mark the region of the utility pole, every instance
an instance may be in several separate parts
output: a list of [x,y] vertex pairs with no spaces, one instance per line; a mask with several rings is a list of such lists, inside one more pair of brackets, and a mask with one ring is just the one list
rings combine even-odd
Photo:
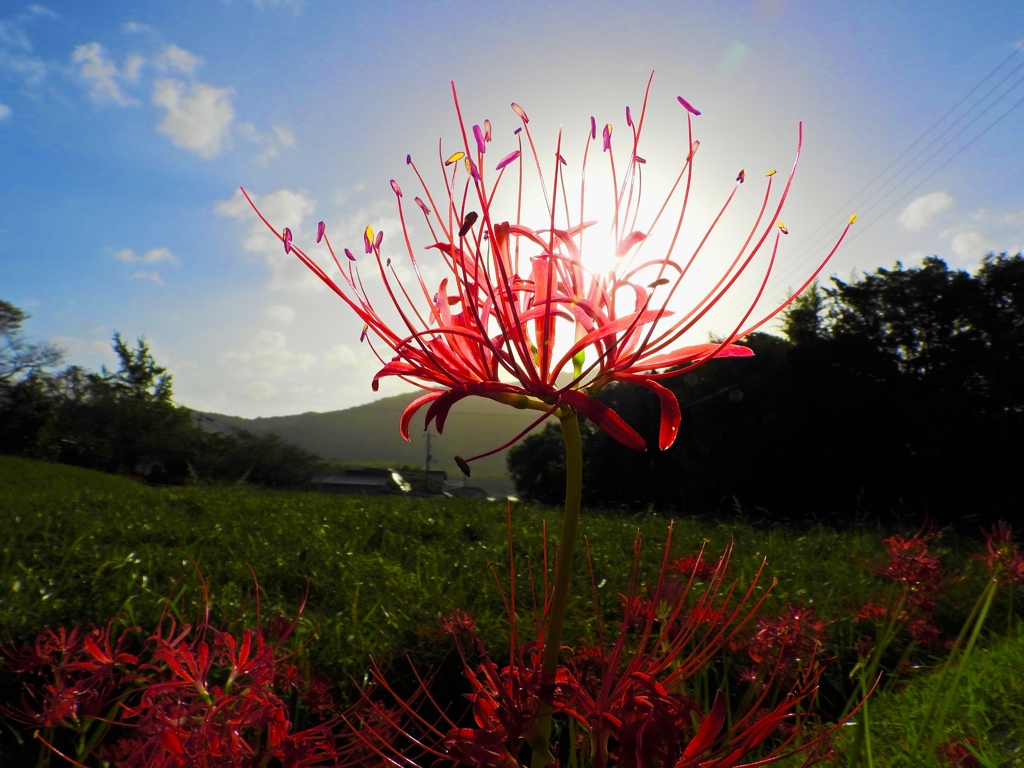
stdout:
[[424,488],[429,492],[431,486],[429,473],[432,456],[431,451],[431,434],[428,427],[428,429],[425,434],[426,440],[425,474],[424,475]]

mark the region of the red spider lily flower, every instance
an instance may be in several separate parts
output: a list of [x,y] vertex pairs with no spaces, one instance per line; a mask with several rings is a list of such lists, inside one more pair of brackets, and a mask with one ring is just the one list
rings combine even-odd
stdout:
[[[756,579],[745,591],[727,583],[728,549],[708,583],[690,595],[688,590],[674,591],[666,606],[663,599],[674,582],[666,576],[671,542],[671,528],[652,601],[664,607],[644,613],[642,620],[633,615],[640,590],[639,567],[641,543],[637,537],[633,569],[622,620],[610,645],[599,630],[601,644],[563,653],[567,661],[557,667],[553,693],[544,696],[541,668],[542,641],[516,644],[515,572],[503,596],[512,628],[512,652],[506,665],[495,664],[476,640],[482,662],[463,665],[470,705],[467,723],[451,707],[431,699],[431,680],[422,678],[412,699],[404,701],[389,687],[381,670],[374,670],[376,683],[395,704],[386,706],[370,691],[362,704],[371,715],[355,718],[353,728],[383,762],[408,767],[449,762],[480,767],[521,768],[525,746],[547,749],[534,730],[542,702],[549,702],[557,719],[566,726],[571,720],[580,741],[561,747],[581,752],[569,760],[599,768],[660,766],[678,768],[750,766],[771,763],[826,741],[828,731],[798,742],[823,667],[811,659],[778,698],[770,699],[771,684],[754,693],[746,713],[729,714],[725,695],[720,690],[706,709],[695,700],[692,679],[730,642],[761,606],[767,591],[758,597]],[[549,604],[545,599],[535,605],[538,636],[542,637]],[[781,680],[780,667],[788,662],[780,657],[769,682]]]
[[940,743],[936,748],[936,755],[942,759],[949,768],[981,768],[982,764],[971,747],[970,740],[964,741],[952,739]]
[[886,565],[879,569],[879,574],[902,584],[908,591],[908,602],[928,610],[935,605],[932,597],[940,588],[943,574],[939,559],[928,553],[928,542],[935,537],[935,533],[919,534],[908,539],[898,535],[882,540],[888,551],[888,559]]
[[988,531],[983,531],[986,543],[986,554],[980,558],[984,561],[993,578],[1003,584],[1010,584],[1015,583],[1024,587],[1024,556],[1019,551],[1014,541],[1012,527],[1007,523],[1001,520]]
[[815,663],[825,644],[825,622],[817,618],[813,607],[788,605],[783,607],[778,616],[768,617],[763,615],[758,617],[752,635],[737,644],[757,666],[758,671],[769,674],[777,669],[780,681],[792,684],[804,668]]
[[[724,648],[760,608],[770,588],[754,600],[760,569],[746,591],[739,595],[736,585],[727,586],[725,581],[731,547],[726,549],[702,592],[693,600],[689,594],[699,567],[694,567],[685,589],[676,591],[667,575],[672,532],[670,527],[657,584],[649,602],[658,605],[671,593],[665,610],[646,611],[642,623],[630,613],[638,603],[640,537],[636,539],[633,571],[620,632],[607,655],[599,689],[575,687],[563,711],[586,729],[594,765],[599,768],[610,765],[643,768],[650,765],[730,767],[757,756],[756,764],[772,763],[792,753],[798,729],[787,730],[781,727],[799,717],[795,710],[815,693],[822,667],[811,659],[779,702],[770,706],[767,697],[770,686],[765,686],[746,715],[728,718],[725,698],[720,690],[706,713],[686,692],[686,683]],[[776,662],[775,673],[787,662],[781,657]],[[639,636],[630,630],[640,622]],[[782,677],[772,673],[770,683]],[[810,749],[816,739],[803,746]],[[776,738],[781,729],[787,734]]]
[[[441,431],[451,407],[465,397],[480,396],[542,413],[532,426],[489,454],[505,448],[549,416],[578,411],[625,446],[643,451],[647,443],[614,411],[595,396],[615,382],[644,387],[658,395],[661,409],[659,448],[668,449],[677,437],[681,413],[674,394],[658,382],[718,357],[750,356],[751,350],[735,343],[781,311],[797,294],[765,311],[759,307],[783,231],[776,224],[792,184],[796,161],[778,197],[773,200],[771,174],[755,221],[739,228],[743,241],[735,255],[714,258],[716,277],[697,292],[691,284],[713,231],[719,227],[745,176],[743,172],[710,225],[693,239],[697,246],[684,255],[681,234],[689,206],[695,152],[691,119],[701,113],[681,97],[688,131],[684,164],[662,202],[647,211],[640,210],[643,158],[638,154],[650,89],[649,81],[638,115],[627,110],[626,150],[616,161],[610,124],[598,140],[595,120],[586,130],[577,181],[572,181],[560,132],[549,176],[542,170],[549,162],[538,152],[526,112],[515,103],[517,146],[490,169],[488,135],[477,125],[467,129],[453,84],[452,89],[461,135],[452,152],[439,152],[442,192],[432,191],[410,156],[406,158],[422,195],[414,199],[428,233],[428,259],[414,245],[402,186],[391,180],[402,228],[396,251],[382,252],[383,234],[366,227],[363,243],[370,269],[380,279],[396,319],[388,319],[376,308],[350,249],[340,261],[321,222],[316,241],[324,243],[341,278],[333,278],[293,240],[290,229],[278,230],[256,211],[281,242],[343,300],[365,324],[364,334],[383,365],[372,382],[375,390],[383,377],[396,376],[425,390],[404,412],[399,429],[407,440],[412,416],[427,406],[425,421]],[[721,342],[696,344],[687,341],[695,326],[733,289],[739,279],[756,275],[756,289]],[[605,221],[587,220],[587,200],[594,198],[587,170],[597,154],[605,156],[611,181],[612,212]],[[525,222],[522,211],[530,205],[526,166],[537,168],[537,195],[544,207],[539,221]],[[391,261],[403,250],[415,276],[410,285],[403,282]],[[666,245],[644,249],[657,226],[671,233]],[[810,284],[846,235],[854,216],[835,245],[800,290]],[[429,288],[424,273],[427,266],[445,275]],[[598,263],[599,256],[610,256],[610,265]]]
[[702,581],[706,581],[712,578],[716,570],[716,564],[700,558],[700,556],[687,555],[678,558],[671,562],[668,567],[669,572],[677,579],[686,579],[695,578]]
[[476,625],[472,615],[460,608],[457,608],[441,617],[438,635],[450,635],[456,637],[471,637],[475,635],[477,631]]
[[10,670],[26,677],[21,707],[1,706],[0,711],[16,721],[33,726],[77,728],[83,721],[97,717],[111,706],[115,689],[133,680],[137,657],[125,650],[135,638],[136,629],[124,629],[113,643],[114,621],[104,627],[87,629],[76,627],[69,632],[65,628],[41,630],[32,648],[2,648]]

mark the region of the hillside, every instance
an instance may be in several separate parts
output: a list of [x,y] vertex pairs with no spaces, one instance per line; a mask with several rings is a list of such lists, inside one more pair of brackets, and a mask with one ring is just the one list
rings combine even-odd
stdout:
[[[204,414],[204,426],[215,429],[236,428],[259,434],[273,433],[330,461],[357,463],[425,465],[428,441],[422,427],[424,410],[414,419],[410,428],[411,442],[401,439],[398,426],[401,413],[418,394],[407,394],[390,397],[350,409],[323,413],[310,412],[289,416],[248,419],[217,414]],[[449,415],[442,436],[430,429],[431,468],[447,471],[450,480],[456,481],[463,476],[452,458],[456,455],[469,457],[492,449],[513,437],[538,417],[538,412],[517,410],[480,397],[473,397],[456,404]],[[466,479],[466,484],[485,488],[492,495],[508,495],[514,491],[505,466],[505,451],[472,463],[473,476]]]

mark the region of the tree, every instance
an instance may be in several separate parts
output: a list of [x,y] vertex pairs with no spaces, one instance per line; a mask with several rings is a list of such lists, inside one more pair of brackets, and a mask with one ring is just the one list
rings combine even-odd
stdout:
[[0,383],[8,383],[22,377],[37,374],[60,363],[63,353],[58,347],[48,343],[31,343],[25,340],[21,332],[22,325],[30,316],[20,308],[0,299]]
[[[1021,516],[1016,479],[1024,455],[1024,256],[990,255],[974,274],[952,269],[934,256],[909,269],[900,264],[805,294],[782,317],[787,339],[754,333],[745,341],[756,353],[752,359],[717,361],[665,382],[678,396],[683,418],[676,444],[668,451],[637,453],[593,436],[585,440],[585,502],[591,505],[701,512],[726,512],[737,499],[745,510],[762,508],[773,520],[828,516],[835,520],[856,520],[855,514],[904,515],[917,523],[926,514],[935,522],[969,527]],[[508,458],[520,496],[544,499],[558,471],[551,435],[528,437]],[[643,391],[609,387],[605,395],[652,446],[657,429],[658,404]]]

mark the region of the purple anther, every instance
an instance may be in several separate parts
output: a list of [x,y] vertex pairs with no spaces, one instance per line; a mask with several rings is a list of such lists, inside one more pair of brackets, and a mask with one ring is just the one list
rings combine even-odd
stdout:
[[677,97],[677,99],[679,102],[687,111],[696,116],[698,116],[702,113],[694,107],[685,99],[681,96]]
[[489,119],[485,119],[484,124],[484,135],[485,141],[490,142],[492,139],[492,128],[491,123]]
[[473,125],[473,132],[479,153],[483,154],[486,150],[485,140],[483,131],[479,125]]
[[626,115],[626,122],[631,128],[633,125],[630,108],[627,104],[625,113]]
[[477,220],[479,215],[474,211],[470,211],[466,215],[458,233],[460,238],[465,237]]
[[495,169],[498,172],[519,158],[520,154],[520,150],[515,150],[502,159],[497,165]]
[[290,254],[292,247],[292,242],[293,236],[289,227],[284,227],[282,234],[282,239],[284,250],[286,254]]
[[359,339],[361,343],[365,341],[367,336],[368,326],[364,325]]
[[383,237],[383,230],[377,232],[374,242],[374,248],[379,249],[381,245]]
[[412,164],[411,154],[407,154],[406,162],[408,166]]
[[735,180],[739,183],[743,183],[745,180],[745,170],[741,169],[738,174]]
[[394,179],[390,180],[390,184],[397,197],[402,198],[402,192],[397,182]]
[[415,203],[421,208],[425,215],[430,215],[431,211],[421,198],[417,196],[414,199]]
[[638,155],[634,155],[634,159],[636,163],[642,164],[646,164],[646,159]]
[[351,250],[345,247],[344,252],[344,253],[349,260],[352,261],[356,261],[356,257],[352,254]]
[[522,127],[517,127],[514,131],[514,135],[518,135],[522,130]]
[[590,120],[591,124],[591,134],[592,140],[596,139],[596,120],[594,116],[591,116]]
[[611,124],[606,124],[606,125],[603,131],[603,150],[608,151],[611,146],[611,142],[612,128]]
[[561,153],[558,153],[558,159],[561,165],[567,165],[567,162],[564,157]]
[[325,224],[322,220],[318,224],[317,230],[316,243],[320,244],[325,234]]
[[364,245],[364,249],[366,254],[371,254],[373,246],[371,239],[373,235],[373,229],[368,225],[365,229],[363,235]]
[[467,169],[471,175],[474,181],[479,183],[482,180],[476,165],[471,158],[467,157],[465,160]]
[[525,112],[517,103],[513,102],[511,106],[513,110],[520,118],[523,122],[525,124],[529,123],[529,119]]

